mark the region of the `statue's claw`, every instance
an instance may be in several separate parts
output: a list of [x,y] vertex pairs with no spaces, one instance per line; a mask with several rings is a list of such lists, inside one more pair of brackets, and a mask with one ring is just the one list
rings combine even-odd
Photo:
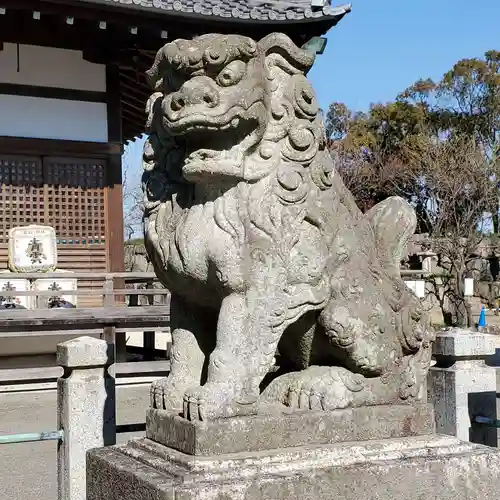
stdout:
[[203,421],[215,419],[221,417],[226,417],[231,416],[227,403],[227,393],[228,389],[224,387],[212,384],[206,384],[205,386],[197,387],[190,389],[184,394],[183,407],[183,413],[184,417],[192,421]]
[[175,387],[175,385],[167,378],[162,378],[164,379],[157,380],[152,383],[150,391],[150,403],[152,408],[164,410],[182,410],[183,390]]
[[246,401],[241,397],[234,393],[234,388],[228,385],[208,383],[200,387],[195,387],[186,391],[184,395],[183,408],[183,416],[189,420],[194,421],[204,421],[231,417],[239,415],[248,415],[257,413],[257,400]]
[[355,393],[362,391],[364,387],[364,377],[353,373],[341,367],[313,366],[303,371],[285,374],[272,382],[263,395],[267,402],[273,401],[280,402],[293,409],[308,410],[330,410],[346,408],[353,406]]

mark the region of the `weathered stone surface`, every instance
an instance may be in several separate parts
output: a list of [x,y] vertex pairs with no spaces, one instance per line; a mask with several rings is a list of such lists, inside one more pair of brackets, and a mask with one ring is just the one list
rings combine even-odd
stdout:
[[105,341],[86,336],[83,336],[58,344],[56,356],[58,365],[71,368],[82,367],[88,367],[103,366],[107,364],[109,359],[108,355],[109,351],[109,346]]
[[[152,403],[155,408],[181,411],[189,420],[206,420],[255,413],[258,400],[279,403],[298,409],[325,410],[423,400],[434,334],[420,303],[400,278],[399,265],[404,248],[416,225],[414,210],[401,198],[389,198],[363,215],[337,173],[327,150],[322,116],[312,87],[306,76],[315,56],[297,47],[285,34],[273,33],[258,41],[239,35],[208,34],[189,40],[176,40],[162,47],[148,76],[154,91],[148,104],[148,138],[144,150],[145,244],[158,277],[171,292],[172,362],[170,378],[153,385]],[[281,370],[275,380],[266,379],[279,347]]]
[[205,422],[189,421],[181,417],[162,410],[149,410],[147,416],[147,437],[156,442],[191,455],[213,455],[266,450],[305,445],[328,444],[350,441],[359,441],[432,434],[435,430],[433,408],[429,405],[398,405],[365,407],[328,412],[292,411],[243,417],[236,417]]
[[363,497],[372,500],[417,500],[428,499],[451,500],[481,500],[497,497],[500,481],[500,451],[444,436],[426,436],[366,442],[291,448],[269,452],[247,453],[202,458],[185,455],[145,439],[131,442],[124,446],[110,447],[89,452],[87,459],[87,500],[243,500],[358,500]]
[[87,337],[82,337],[57,345],[57,361],[65,370],[65,374],[57,381],[57,412],[58,428],[64,432],[63,439],[58,446],[58,499],[85,500],[86,482],[86,453],[89,449],[110,444],[108,439],[110,428],[114,434],[115,420],[114,384],[107,373],[108,358],[106,353],[108,348],[106,341]]
[[468,329],[453,328],[451,329],[438,332],[433,348],[433,354],[436,356],[450,356],[455,358],[462,357],[482,359],[486,356],[495,354],[496,349],[500,347],[500,336],[472,331]]
[[485,361],[488,356],[492,355],[500,344],[500,337],[464,329],[454,328],[449,330],[437,332],[437,337],[433,349],[436,359],[436,365],[431,368],[428,377],[428,399],[435,406],[437,432],[456,436],[460,439],[497,447],[497,429],[493,427],[474,425],[471,419],[477,415],[496,420],[497,416],[497,382],[496,369],[486,365]]

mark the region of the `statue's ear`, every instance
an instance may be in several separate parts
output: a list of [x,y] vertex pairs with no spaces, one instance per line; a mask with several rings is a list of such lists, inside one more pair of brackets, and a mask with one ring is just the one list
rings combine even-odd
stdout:
[[259,47],[262,53],[267,57],[272,54],[278,54],[290,64],[297,71],[307,73],[314,63],[315,55],[298,47],[289,37],[282,33],[271,33],[260,40]]
[[164,46],[157,53],[152,67],[145,72],[147,81],[151,88],[156,91],[160,89],[162,85],[163,81],[162,68],[165,64]]

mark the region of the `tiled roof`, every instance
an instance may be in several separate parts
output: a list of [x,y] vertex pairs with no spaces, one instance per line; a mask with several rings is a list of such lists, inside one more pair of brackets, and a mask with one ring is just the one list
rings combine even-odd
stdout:
[[286,22],[316,20],[331,20],[336,22],[352,9],[350,4],[335,7],[330,4],[331,0],[83,0],[89,2],[149,10],[159,10],[189,16],[203,17],[207,16],[230,20],[236,20],[252,22]]

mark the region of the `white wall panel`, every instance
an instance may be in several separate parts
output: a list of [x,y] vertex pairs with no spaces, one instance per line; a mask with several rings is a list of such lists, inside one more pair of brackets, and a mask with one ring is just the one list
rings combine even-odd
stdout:
[[107,142],[108,138],[107,121],[107,109],[105,103],[100,103],[20,96],[6,95],[0,95],[0,136],[68,140],[98,142]]
[[83,90],[104,92],[106,88],[106,74],[105,65],[91,63],[84,60],[81,51],[68,50],[29,45],[20,45],[19,52],[19,73],[17,69],[17,50],[15,44],[5,43],[4,50],[0,52],[0,82],[6,83]]

